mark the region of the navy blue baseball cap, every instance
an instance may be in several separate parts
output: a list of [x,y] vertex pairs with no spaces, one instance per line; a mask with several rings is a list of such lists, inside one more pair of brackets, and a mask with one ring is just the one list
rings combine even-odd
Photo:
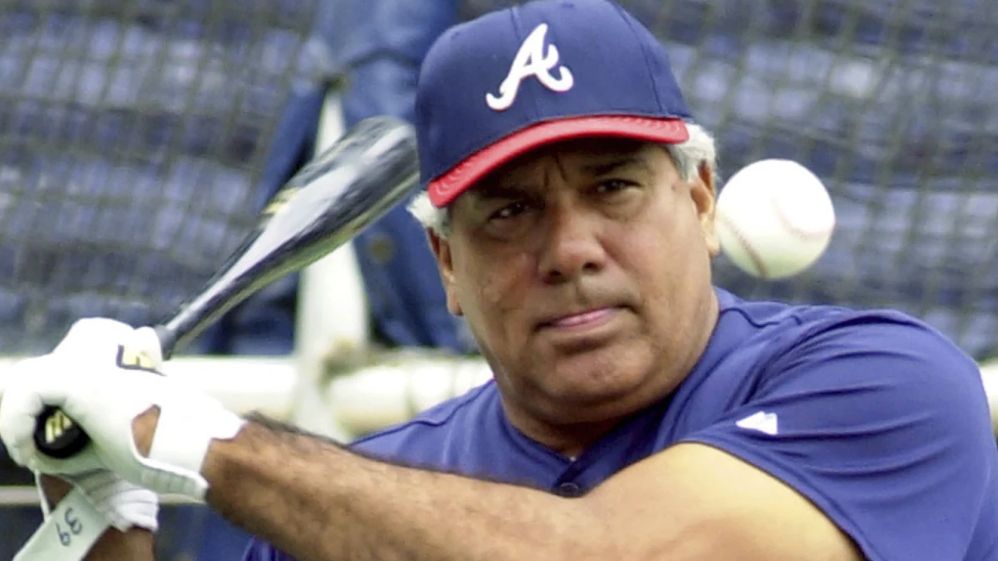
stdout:
[[496,168],[533,149],[552,142],[585,137],[623,137],[663,143],[680,143],[689,138],[685,123],[690,116],[663,46],[647,29],[615,3],[605,0],[540,0],[492,13],[451,28],[435,41],[422,64],[416,98],[416,120],[422,181],[434,206],[443,207]]

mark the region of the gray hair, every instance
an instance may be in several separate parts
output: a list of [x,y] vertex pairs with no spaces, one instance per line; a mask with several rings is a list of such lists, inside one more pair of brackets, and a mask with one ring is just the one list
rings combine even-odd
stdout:
[[[668,152],[681,177],[686,181],[691,181],[697,178],[701,165],[706,165],[714,178],[716,186],[719,182],[716,171],[717,161],[714,137],[698,124],[686,123],[690,138],[681,144],[663,144]],[[445,239],[450,233],[450,214],[448,208],[437,208],[432,205],[425,191],[415,197],[408,206],[408,211],[425,227]]]

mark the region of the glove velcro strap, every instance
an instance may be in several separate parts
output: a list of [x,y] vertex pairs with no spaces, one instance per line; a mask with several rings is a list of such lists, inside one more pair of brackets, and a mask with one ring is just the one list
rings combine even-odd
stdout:
[[214,406],[172,407],[162,407],[148,458],[138,458],[149,470],[142,474],[143,484],[165,493],[178,493],[202,501],[209,484],[199,473],[212,440],[234,438],[246,421],[214,402]]

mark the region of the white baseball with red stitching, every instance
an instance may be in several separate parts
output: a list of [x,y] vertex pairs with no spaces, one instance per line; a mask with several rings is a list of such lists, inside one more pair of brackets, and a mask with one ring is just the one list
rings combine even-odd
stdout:
[[766,279],[778,279],[798,274],[814,264],[827,248],[835,226],[835,212],[830,196],[820,179],[808,169],[792,160],[767,159],[755,162],[743,168],[731,177],[721,190],[717,202],[715,224],[722,251],[739,268],[753,276]]

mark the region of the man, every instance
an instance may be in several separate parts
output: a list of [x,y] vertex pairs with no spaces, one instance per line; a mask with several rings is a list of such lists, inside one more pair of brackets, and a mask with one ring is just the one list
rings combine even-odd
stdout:
[[[259,419],[241,419],[208,400],[114,357],[146,355],[145,365],[156,364],[158,348],[150,333],[105,320],[80,321],[52,354],[21,363],[0,407],[0,432],[19,462],[39,471],[68,474],[107,469],[151,489],[203,498],[221,514],[260,537],[246,554],[249,560],[440,559],[779,559],[977,561],[998,559],[998,462],[980,378],[973,362],[934,330],[903,314],[744,301],[711,285],[710,259],[718,250],[712,222],[716,183],[711,138],[691,119],[659,43],[630,16],[606,0],[544,0],[488,15],[448,31],[433,46],[422,68],[417,103],[421,164],[432,210],[422,209],[451,311],[465,317],[494,373],[494,381],[406,423],[355,443],[352,451]],[[37,454],[29,436],[42,404],[59,405],[93,436],[94,446],[74,459],[58,461]],[[148,553],[150,534],[135,530],[107,535],[103,551]]]

